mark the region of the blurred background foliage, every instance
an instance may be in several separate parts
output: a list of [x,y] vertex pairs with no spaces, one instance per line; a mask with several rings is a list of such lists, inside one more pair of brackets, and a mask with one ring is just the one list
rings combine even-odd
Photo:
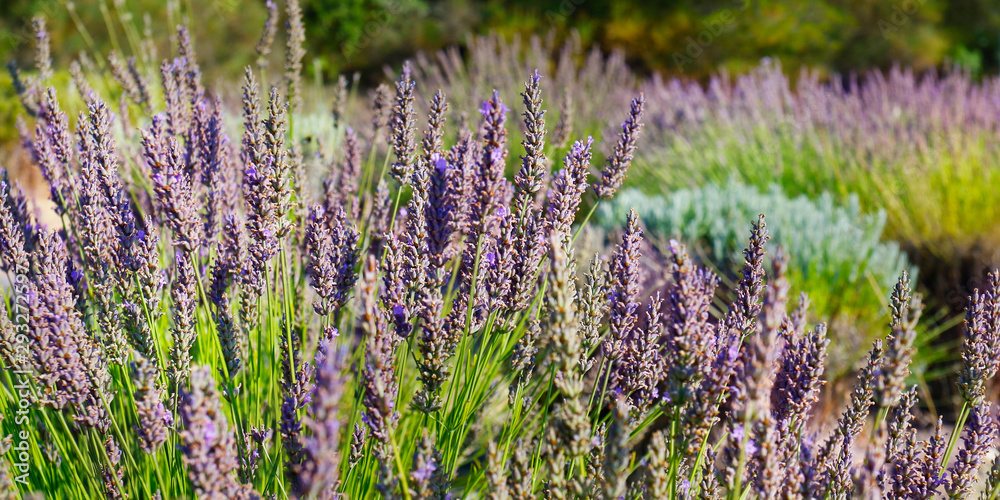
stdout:
[[[634,70],[703,78],[722,69],[736,74],[750,69],[765,57],[778,58],[791,74],[804,65],[829,74],[884,68],[896,63],[922,70],[958,63],[977,72],[997,70],[1000,14],[993,0],[711,0],[707,1],[567,0],[303,0],[311,63],[306,68],[313,76],[358,71],[368,78],[380,75],[382,66],[395,63],[419,50],[431,50],[462,42],[466,33],[496,32],[506,36],[550,33],[561,40],[578,31],[584,46],[598,45],[605,49],[624,49]],[[157,40],[165,40],[173,25],[187,17],[199,43],[199,59],[209,78],[236,75],[254,56],[248,51],[231,51],[230,47],[254,45],[266,16],[265,2],[232,0],[91,0],[72,2],[61,0],[10,0],[0,3],[0,59],[29,58],[30,18],[39,12],[48,18],[57,57],[67,59],[84,50],[99,53],[127,45],[130,37],[141,36],[147,28]]]

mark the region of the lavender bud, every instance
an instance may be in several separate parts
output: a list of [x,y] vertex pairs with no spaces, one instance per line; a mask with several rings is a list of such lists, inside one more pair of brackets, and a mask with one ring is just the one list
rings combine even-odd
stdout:
[[374,92],[373,103],[373,136],[372,147],[374,147],[380,130],[384,129],[390,122],[391,111],[390,104],[390,87],[385,84],[380,84]]
[[565,167],[557,173],[552,183],[552,187],[548,197],[548,209],[547,218],[553,230],[569,236],[583,195],[587,187],[587,180],[592,153],[590,149],[594,139],[588,137],[587,142],[579,141],[575,142],[565,158]]
[[256,47],[256,51],[258,55],[257,66],[263,69],[269,65],[268,56],[270,53],[277,30],[278,15],[279,17],[277,3],[272,0],[267,0],[266,5],[268,13],[261,35]]
[[559,108],[559,118],[553,131],[552,140],[553,146],[558,149],[563,148],[568,142],[573,130],[573,119],[572,98],[570,89],[564,88],[562,93],[562,97]]
[[610,271],[611,280],[610,307],[610,334],[604,344],[604,353],[611,360],[608,373],[609,379],[608,388],[612,391],[619,387],[625,373],[630,369],[624,356],[629,349],[633,330],[637,322],[640,288],[642,279],[639,267],[639,260],[641,255],[642,233],[636,212],[632,208],[629,212],[621,244],[616,250],[612,259]]
[[386,325],[384,313],[378,303],[378,270],[376,258],[369,254],[364,267],[360,288],[360,297],[363,311],[359,319],[367,347],[366,356],[361,370],[361,378],[364,390],[365,420],[373,436],[379,443],[378,452],[385,457],[389,456],[390,437],[393,432],[399,415],[395,405],[397,386],[394,367],[395,359],[395,349],[398,339]]
[[167,412],[163,403],[163,392],[158,386],[159,370],[154,361],[137,354],[136,359],[131,365],[132,377],[135,384],[135,392],[134,396],[139,423],[136,428],[142,450],[148,454],[155,455],[160,447],[167,439]]
[[433,441],[425,428],[414,455],[413,463],[410,473],[410,483],[412,487],[411,496],[416,499],[429,500],[444,500],[449,497],[449,491],[450,482],[444,470],[443,458],[441,454],[434,446]]
[[972,494],[974,485],[978,479],[979,470],[988,452],[995,449],[995,443],[997,435],[997,425],[990,414],[991,410],[990,405],[985,404],[972,407],[965,429],[963,438],[964,446],[959,452],[954,463],[948,468],[945,489],[951,499],[967,498]]
[[916,324],[921,312],[920,297],[911,297],[908,274],[904,271],[894,288],[891,298],[891,331],[886,341],[886,354],[877,380],[875,401],[882,407],[893,407],[898,403],[903,391],[904,380],[910,373],[909,366],[911,359],[916,351],[913,346],[916,336]]
[[622,131],[613,154],[608,159],[602,174],[602,179],[594,185],[595,192],[600,199],[608,199],[613,197],[614,193],[621,187],[633,158],[638,137],[642,127],[641,120],[645,101],[644,96],[641,92],[639,97],[632,100],[629,116],[622,125]]
[[324,316],[338,311],[345,303],[357,280],[355,269],[359,259],[358,241],[360,237],[357,228],[347,221],[346,215],[342,209],[329,214],[322,206],[315,206],[311,212],[305,235],[306,250],[309,257],[307,268],[310,281],[320,298],[312,305],[317,313]]
[[396,85],[395,104],[393,108],[390,124],[392,144],[396,160],[392,165],[392,175],[402,184],[410,183],[410,177],[413,173],[414,165],[416,114],[413,109],[414,91],[415,84],[411,77],[408,61],[404,66]]
[[292,113],[301,107],[302,103],[301,75],[302,60],[305,55],[305,30],[302,19],[302,12],[298,0],[288,0],[286,6],[286,13],[287,17],[286,26],[287,37],[286,42],[285,83]]
[[252,493],[252,488],[238,483],[233,474],[237,467],[237,459],[234,448],[235,438],[228,428],[228,422],[220,407],[220,397],[210,370],[206,365],[192,370],[190,380],[190,389],[183,391],[178,408],[180,423],[179,440],[184,464],[196,495],[200,498],[220,499],[229,498],[243,499]]
[[299,489],[302,497],[335,498],[335,489],[338,485],[339,461],[339,438],[342,425],[338,414],[344,391],[345,381],[342,373],[345,361],[345,352],[336,351],[334,345],[326,340],[322,340],[316,355],[316,384],[310,397],[311,401],[308,415],[304,420],[304,427],[310,431],[309,435],[303,439],[302,461],[297,473]]
[[444,93],[439,89],[432,98],[429,104],[430,111],[428,118],[428,124],[421,142],[424,157],[433,168],[435,164],[434,155],[438,155],[442,154],[444,130],[445,116],[449,108],[449,106],[445,99]]
[[333,120],[333,124],[335,128],[339,128],[343,124],[348,100],[348,87],[347,80],[343,75],[339,75],[336,87],[334,87],[332,108],[331,112]]
[[175,255],[174,266],[174,278],[170,289],[173,306],[173,325],[171,332],[173,343],[170,350],[170,362],[169,373],[171,381],[178,387],[184,386],[190,373],[191,356],[190,351],[195,339],[196,278],[193,260],[190,253],[178,251]]
[[193,191],[192,180],[185,170],[184,156],[180,145],[176,139],[166,134],[162,114],[153,117],[151,128],[142,131],[145,160],[153,174],[153,182],[158,207],[173,233],[173,243],[176,248],[184,252],[193,252],[201,243],[201,226]]
[[519,190],[529,193],[535,193],[542,188],[541,181],[547,167],[547,160],[544,153],[545,123],[544,117],[545,111],[542,107],[541,91],[539,83],[541,77],[536,70],[525,85],[525,91],[521,94],[526,109],[524,113],[525,137],[522,142],[526,153],[522,158],[522,166],[515,179],[515,184]]
[[32,18],[32,25],[34,32],[36,47],[35,61],[36,65],[38,83],[43,85],[53,78],[52,61],[50,51],[50,38],[46,28],[44,17],[38,15]]

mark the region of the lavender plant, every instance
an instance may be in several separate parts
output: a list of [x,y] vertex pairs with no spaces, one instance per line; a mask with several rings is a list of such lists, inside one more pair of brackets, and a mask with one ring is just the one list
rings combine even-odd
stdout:
[[[788,261],[787,274],[799,290],[810,295],[812,316],[833,324],[831,354],[836,368],[826,374],[834,378],[851,371],[862,356],[865,345],[884,334],[882,327],[889,317],[889,304],[879,307],[892,290],[901,271],[906,270],[914,281],[919,271],[895,242],[882,240],[886,224],[885,211],[864,214],[857,197],[851,197],[848,204],[840,207],[828,192],[813,200],[804,196],[788,197],[775,185],[764,191],[737,182],[725,186],[709,185],[695,189],[682,189],[671,192],[668,196],[648,195],[634,189],[627,190],[597,209],[595,220],[597,226],[612,231],[625,222],[624,214],[631,206],[639,213],[656,247],[665,249],[674,238],[692,246],[692,254],[727,278],[741,267],[744,235],[739,225],[761,211],[770,214],[773,229],[768,251],[784,248]],[[927,323],[919,342],[930,342],[937,331],[933,321]]]
[[[892,319],[884,341],[875,341],[844,415],[830,432],[822,432],[812,417],[823,383],[827,344],[825,325],[808,326],[804,306],[789,312],[785,258],[767,254],[769,234],[763,215],[753,221],[736,292],[720,316],[709,314],[719,278],[696,265],[681,244],[671,246],[665,285],[660,291],[639,260],[648,249],[639,215],[630,210],[622,237],[608,256],[595,256],[582,283],[576,254],[581,204],[612,197],[627,173],[645,107],[641,94],[620,111],[625,123],[601,175],[591,166],[595,140],[580,137],[563,153],[546,144],[541,73],[524,72],[524,166],[511,181],[506,177],[512,97],[495,90],[481,104],[478,124],[458,119],[457,132],[446,133],[447,94],[435,92],[418,153],[415,82],[404,69],[393,108],[388,87],[377,92],[376,123],[334,128],[335,158],[293,131],[294,117],[306,105],[300,82],[301,32],[289,37],[285,91],[272,87],[264,104],[255,71],[248,67],[243,90],[242,139],[237,146],[219,125],[223,111],[212,89],[203,84],[192,42],[181,27],[175,55],[160,67],[165,102],[152,99],[131,139],[110,132],[117,120],[98,93],[87,93],[88,107],[71,130],[53,89],[37,102],[24,95],[37,123],[27,142],[36,153],[63,224],[49,228],[37,218],[31,202],[6,180],[0,190],[0,256],[13,285],[5,291],[0,323],[0,352],[3,364],[0,431],[11,438],[0,463],[0,487],[9,498],[38,492],[53,498],[407,498],[805,498],[970,496],[997,433],[985,384],[998,370],[992,355],[1000,338],[1000,275],[994,273],[970,304],[959,388],[965,402],[950,438],[939,428],[928,442],[917,442],[916,395],[905,388],[920,307],[904,274],[891,297]],[[307,164],[327,167],[323,182],[304,176]],[[288,30],[299,31],[298,7],[292,2]],[[995,473],[985,481],[988,499],[998,490]]]

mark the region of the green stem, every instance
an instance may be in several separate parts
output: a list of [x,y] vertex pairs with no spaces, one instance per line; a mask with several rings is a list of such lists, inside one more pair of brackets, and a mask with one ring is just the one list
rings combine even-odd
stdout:
[[946,471],[945,469],[957,443],[958,439],[961,434],[971,409],[968,401],[964,401],[954,428],[953,428],[946,451],[942,459],[940,477],[943,477]]

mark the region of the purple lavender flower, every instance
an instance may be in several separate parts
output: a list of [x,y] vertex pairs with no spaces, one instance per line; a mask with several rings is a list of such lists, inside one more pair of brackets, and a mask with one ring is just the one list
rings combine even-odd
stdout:
[[573,130],[573,107],[572,94],[569,88],[564,88],[562,92],[562,96],[559,107],[559,118],[553,131],[553,138],[552,142],[555,147],[560,149],[566,145],[569,140]]
[[732,304],[725,320],[726,325],[739,331],[744,337],[756,333],[758,317],[762,307],[764,267],[763,258],[765,254],[765,244],[770,239],[763,214],[752,225],[750,241],[748,247],[744,249],[745,263],[741,272],[741,279],[738,284],[736,298]]
[[424,133],[421,143],[424,158],[433,166],[436,162],[432,159],[434,155],[439,155],[444,154],[442,140],[445,132],[444,125],[449,105],[445,99],[444,93],[440,89],[436,91],[429,104],[429,112],[427,128]]
[[545,221],[539,209],[529,197],[525,196],[521,200],[521,209],[512,215],[512,219],[516,221],[511,263],[509,293],[506,304],[507,308],[513,311],[524,310],[528,308],[535,292],[542,259],[545,253]]
[[401,338],[408,338],[412,330],[411,317],[412,311],[410,277],[417,271],[419,277],[423,277],[423,272],[418,272],[408,259],[411,254],[407,242],[398,238],[393,232],[386,236],[385,250],[382,298],[389,312],[395,334]]
[[139,423],[136,428],[142,450],[151,455],[155,455],[159,448],[167,439],[166,417],[167,413],[163,403],[163,392],[158,386],[158,378],[159,370],[154,361],[139,355],[131,365],[132,375],[135,385],[135,392],[134,396]]
[[39,84],[43,85],[53,77],[52,65],[52,61],[50,53],[50,38],[46,28],[44,17],[37,15],[32,18],[32,26],[34,33],[36,48],[35,63],[38,74],[37,77]]
[[664,312],[665,340],[665,357],[670,360],[666,382],[666,392],[672,403],[681,404],[694,398],[706,368],[711,365],[715,332],[709,321],[709,309],[717,284],[717,279],[712,273],[696,267],[683,246],[671,239],[669,269],[673,281],[668,287]]
[[244,227],[233,215],[228,215],[224,222],[221,238],[209,288],[209,300],[216,306],[213,315],[229,378],[234,378],[241,369],[241,359],[243,348],[243,337],[235,325],[230,307],[230,296],[227,290],[237,277],[246,254],[246,237]]
[[339,441],[342,424],[338,415],[345,384],[343,373],[346,353],[335,349],[334,345],[327,340],[322,340],[316,355],[316,382],[312,392],[308,415],[303,421],[304,427],[310,431],[309,435],[303,438],[302,458],[301,464],[297,470],[297,482],[300,495],[305,498],[333,499],[337,497],[336,488],[338,484],[339,460]]
[[415,82],[411,79],[409,62],[405,62],[396,86],[395,104],[393,108],[390,124],[392,145],[396,159],[391,166],[393,175],[401,184],[408,184],[414,168],[416,114],[413,108]]
[[172,60],[164,60],[160,66],[161,83],[163,87],[163,93],[165,101],[164,124],[166,134],[175,137],[186,137],[191,119],[191,111],[188,105],[187,88],[183,79],[183,73],[187,62],[180,58]]
[[336,314],[345,303],[357,280],[355,268],[359,259],[359,234],[357,228],[348,221],[343,209],[330,213],[321,206],[317,206],[311,211],[305,234],[306,251],[309,257],[307,268],[311,283],[320,298],[312,305],[319,315]]
[[566,156],[563,169],[556,173],[551,190],[548,195],[547,219],[553,231],[557,231],[565,235],[571,235],[571,228],[584,193],[587,187],[587,179],[592,154],[590,149],[594,139],[588,137],[587,142],[579,141],[575,142]]
[[278,10],[277,3],[272,0],[268,0],[266,4],[268,15],[262,30],[260,38],[256,47],[256,51],[258,55],[257,66],[263,69],[267,67],[269,62],[267,58],[270,53],[277,30],[278,16]]
[[623,182],[633,158],[638,137],[642,127],[641,121],[645,102],[644,94],[640,93],[639,97],[632,100],[629,116],[622,125],[622,131],[613,154],[608,158],[600,181],[594,185],[594,189],[599,198],[606,199],[611,198]]
[[963,440],[965,445],[959,452],[954,463],[948,468],[945,489],[950,498],[967,498],[972,494],[974,485],[983,462],[988,452],[995,449],[995,444],[997,437],[997,424],[990,414],[992,410],[988,403],[972,407],[964,432]]
[[424,413],[431,413],[441,408],[442,402],[438,392],[449,376],[448,359],[453,355],[458,339],[457,332],[449,329],[443,314],[444,306],[439,286],[430,286],[421,291],[421,300],[417,307],[417,316],[420,321],[420,329],[419,344],[420,358],[417,362],[421,384],[421,389],[414,398],[413,406]]
[[54,87],[46,91],[46,98],[39,114],[40,122],[36,125],[35,148],[38,153],[40,169],[50,188],[51,197],[59,214],[67,214],[68,204],[75,198],[74,193],[75,188],[71,172],[75,150],[68,124],[68,117],[60,110]]
[[[302,422],[299,414],[311,401],[311,397],[314,385],[314,369],[311,363],[305,361],[302,356],[302,348],[300,339],[297,333],[280,336],[282,353],[281,368],[281,385],[283,398],[279,428],[282,445],[286,454],[286,464],[292,473],[301,463],[303,459]],[[293,480],[298,478],[293,474]],[[282,320],[287,322],[287,317]]]
[[126,63],[117,52],[112,51],[108,58],[111,72],[114,77],[122,87],[124,94],[135,104],[148,111],[150,108],[150,97],[147,83],[144,76],[140,73],[136,67],[134,57],[130,57]]
[[188,378],[192,359],[190,351],[195,339],[196,278],[192,253],[179,251],[175,254],[174,263],[174,276],[170,291],[173,304],[173,325],[171,331],[172,343],[169,360],[170,364],[168,372],[171,380],[178,388],[183,386]]
[[41,402],[56,409],[71,408],[76,422],[105,432],[111,426],[101,400],[111,401],[112,396],[108,391],[110,376],[103,354],[90,336],[76,305],[77,299],[68,280],[68,252],[63,241],[54,233],[44,232],[39,235],[38,246],[32,254],[34,274],[29,282],[23,299],[27,304],[27,324],[32,348],[33,364],[41,391]]
[[915,352],[913,345],[916,338],[916,324],[921,312],[921,304],[919,296],[911,297],[908,274],[904,271],[893,290],[890,304],[891,310],[890,333],[886,340],[886,354],[877,381],[876,390],[876,402],[882,407],[894,407],[902,396],[904,379],[910,374],[909,367],[910,361]]
[[167,135],[162,115],[153,116],[151,128],[142,131],[145,160],[153,173],[153,182],[158,208],[173,233],[173,245],[184,252],[193,252],[201,243],[201,226],[193,191],[192,179],[185,171],[184,157],[180,145],[176,139]]
[[287,17],[286,26],[287,35],[286,40],[285,83],[291,109],[295,110],[301,108],[302,102],[301,76],[302,66],[302,60],[305,55],[305,30],[302,19],[302,11],[298,0],[288,0],[286,4],[286,13]]
[[344,119],[344,115],[348,102],[348,85],[347,80],[343,75],[339,75],[336,85],[333,90],[333,95],[331,107],[331,113],[333,120],[333,125],[337,130],[343,125]]
[[620,387],[626,373],[637,360],[625,357],[630,350],[628,344],[633,340],[633,331],[638,318],[639,296],[642,279],[639,267],[639,260],[641,255],[642,231],[639,226],[638,217],[634,210],[630,210],[621,244],[615,252],[612,260],[610,272],[611,277],[610,310],[610,333],[604,344],[604,352],[611,360],[608,372],[609,381],[608,386],[610,391],[619,388],[626,390],[632,389],[627,387]]
[[19,274],[27,272],[30,268],[29,260],[25,245],[25,239],[21,221],[18,221],[10,201],[10,187],[6,179],[6,172],[4,172],[4,179],[0,181],[0,255],[4,271],[13,272]]
[[817,401],[823,382],[822,378],[829,340],[826,336],[826,324],[820,324],[810,333],[800,338],[792,339],[783,350],[772,393],[774,419],[779,422],[787,420],[795,422],[805,421],[813,404]]
[[209,367],[196,367],[191,373],[190,388],[182,393],[178,410],[181,429],[179,433],[181,450],[188,477],[198,498],[217,500],[236,499],[248,499],[253,492],[250,486],[239,484],[233,474],[237,467],[234,436],[229,432],[227,420],[220,407],[220,397]]
[[191,107],[202,101],[205,93],[201,83],[201,75],[189,30],[185,24],[177,25],[176,32],[178,58],[179,63],[177,67],[179,78],[178,83],[183,86],[182,91],[186,103]]
[[521,94],[526,109],[524,113],[525,137],[522,143],[527,153],[522,157],[522,166],[515,179],[515,184],[519,190],[529,193],[534,193],[541,189],[541,183],[542,177],[548,167],[544,152],[545,144],[545,122],[544,117],[545,111],[542,107],[541,91],[539,83],[541,77],[536,69],[525,85],[525,91]]
[[414,455],[413,463],[410,473],[410,482],[412,486],[411,497],[430,500],[444,500],[449,497],[448,491],[450,482],[444,470],[442,454],[434,447],[434,442],[425,428]]
[[997,319],[1000,315],[1000,306],[997,298],[1000,294],[1000,290],[996,286],[996,272],[994,272],[985,291],[981,293],[977,288],[974,292],[966,309],[965,332],[966,336],[962,354],[963,362],[962,369],[959,374],[959,388],[964,400],[973,406],[981,405],[985,397],[985,382],[993,377],[997,372],[1000,362],[994,354],[1000,339],[996,329]]
[[388,125],[391,119],[390,96],[391,91],[389,86],[383,83],[378,86],[375,90],[372,99],[373,137],[372,141],[373,147],[377,140],[380,131]]
[[199,132],[196,172],[200,175],[200,182],[208,188],[206,192],[206,211],[204,223],[204,232],[205,246],[214,241],[220,230],[223,217],[234,210],[238,193],[238,182],[228,154],[230,150],[230,139],[224,130],[221,111],[222,103],[217,100],[204,101],[200,107],[201,111],[196,114]]
[[113,436],[108,436],[104,441],[104,448],[108,458],[108,465],[102,463],[101,468],[101,472],[104,483],[105,493],[106,497],[110,500],[122,500],[128,497],[123,491],[125,478],[123,468],[119,465],[121,461],[121,451],[116,441]]
[[344,155],[339,163],[331,163],[331,169],[323,180],[324,196],[323,204],[327,212],[333,212],[339,207],[343,206],[348,213],[350,219],[356,221],[360,214],[360,204],[358,198],[360,188],[358,184],[361,173],[361,152],[357,135],[352,127],[348,127],[345,132],[343,145]]
[[457,251],[455,240],[461,229],[462,220],[464,216],[462,212],[464,195],[462,173],[461,169],[451,163],[444,157],[436,153],[432,153],[424,168],[425,176],[429,177],[426,192],[425,216],[427,228],[427,236],[426,240],[430,270],[433,275],[434,282],[439,283],[445,277],[443,269]]
[[383,312],[378,302],[378,270],[376,257],[369,255],[366,261],[362,275],[360,290],[362,309],[359,322],[364,333],[364,340],[367,347],[366,355],[360,370],[364,394],[363,399],[366,421],[372,436],[379,443],[375,450],[382,460],[391,456],[391,435],[394,431],[399,414],[395,406],[397,387],[394,365],[395,361],[395,348],[399,340],[392,330],[387,327]]
[[482,151],[478,159],[477,172],[477,185],[478,203],[473,205],[472,222],[477,223],[494,212],[496,208],[500,206],[502,191],[506,182],[504,178],[504,172],[506,164],[507,151],[506,147],[507,137],[505,126],[506,114],[509,110],[500,98],[498,91],[494,90],[492,98],[483,102],[480,112],[484,120],[483,130]]

